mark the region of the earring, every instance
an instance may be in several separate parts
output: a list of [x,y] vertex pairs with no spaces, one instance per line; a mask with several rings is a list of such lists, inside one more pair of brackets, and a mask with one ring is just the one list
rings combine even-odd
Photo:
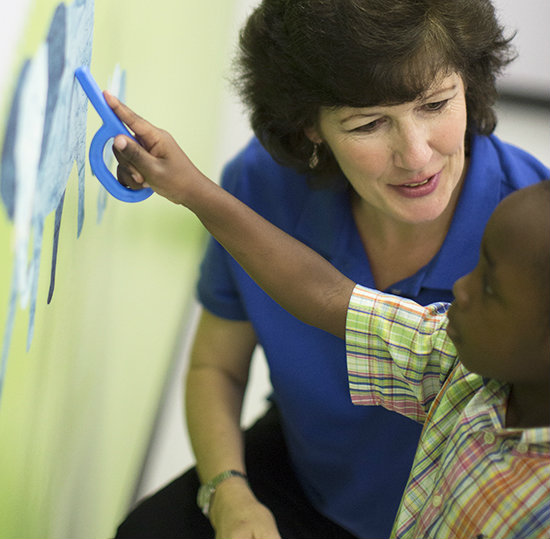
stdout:
[[313,170],[314,169],[316,168],[319,163],[319,147],[320,145],[318,143],[314,143],[313,151],[309,159],[309,168]]

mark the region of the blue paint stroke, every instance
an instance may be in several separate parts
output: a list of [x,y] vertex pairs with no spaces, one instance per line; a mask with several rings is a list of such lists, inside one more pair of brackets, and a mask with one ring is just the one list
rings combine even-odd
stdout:
[[8,119],[2,151],[0,167],[0,194],[10,220],[14,221],[15,210],[16,188],[15,153],[15,141],[17,140],[18,112],[20,105],[20,98],[24,84],[27,78],[30,61],[26,60],[19,75],[13,100]]
[[75,161],[78,174],[78,237],[81,232],[84,219],[84,183],[85,177],[87,100],[74,77],[75,68],[82,65],[89,66],[91,61],[94,12],[94,0],[74,0],[71,5],[59,4],[55,10],[46,39],[33,58],[25,63],[20,74],[10,112],[2,154],[0,192],[9,218],[14,222],[15,238],[14,270],[0,365],[0,396],[13,331],[17,296],[23,308],[29,307],[29,322],[27,340],[27,350],[33,337],[40,260],[45,218],[56,210],[56,230],[54,234],[54,251],[49,299],[53,291],[59,230],[66,185]]
[[[41,47],[35,56],[34,61],[26,61],[19,77],[11,111],[2,154],[2,187],[3,201],[11,218],[15,224],[15,250],[14,267],[8,312],[4,337],[2,359],[0,367],[0,384],[2,384],[6,370],[7,354],[14,323],[17,296],[19,295],[23,304],[28,302],[34,266],[27,263],[27,253],[31,240],[32,202],[36,184],[44,122],[46,102],[45,93],[38,90],[44,85],[47,77],[45,48]],[[26,152],[23,143],[24,139],[29,148]]]
[[57,261],[58,248],[59,244],[59,239],[61,220],[65,196],[65,191],[62,196],[59,204],[56,210],[54,228],[53,242],[52,253],[51,265],[50,280],[50,284],[48,293],[47,304],[50,304],[52,299],[55,286],[55,281]]

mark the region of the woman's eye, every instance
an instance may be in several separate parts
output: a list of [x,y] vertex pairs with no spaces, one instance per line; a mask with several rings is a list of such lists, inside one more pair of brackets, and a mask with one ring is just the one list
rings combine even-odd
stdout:
[[429,111],[432,112],[438,111],[442,109],[446,106],[449,101],[449,99],[445,99],[445,100],[429,103],[424,104],[424,108]]
[[357,132],[366,132],[366,133],[374,131],[379,127],[381,126],[384,120],[385,119],[381,118],[376,120],[375,120],[366,124],[359,126],[353,129],[352,130],[352,131]]

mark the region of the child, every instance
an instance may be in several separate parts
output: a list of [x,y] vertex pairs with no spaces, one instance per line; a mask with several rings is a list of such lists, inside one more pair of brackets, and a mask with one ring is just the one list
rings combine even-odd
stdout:
[[115,139],[119,181],[135,189],[146,181],[159,194],[190,209],[267,293],[299,319],[346,339],[350,391],[354,404],[381,405],[425,424],[409,479],[392,532],[392,537],[423,538],[541,538],[550,536],[550,230],[550,182],[542,182],[514,193],[500,203],[486,227],[477,268],[455,283],[453,305],[437,304],[423,307],[411,301],[355,285],[319,255],[277,229],[201,174],[168,134],[150,125],[110,95],[105,96],[116,113],[136,134],[143,147],[122,136]]

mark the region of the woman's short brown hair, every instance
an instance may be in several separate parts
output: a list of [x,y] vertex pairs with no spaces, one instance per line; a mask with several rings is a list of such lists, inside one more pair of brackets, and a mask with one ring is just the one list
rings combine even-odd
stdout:
[[[244,102],[249,109],[252,128],[263,145],[277,161],[302,172],[307,171],[313,145],[303,130],[315,125],[320,107],[390,105],[414,100],[429,88],[437,73],[456,71],[462,76],[466,87],[467,133],[489,134],[495,129],[496,121],[493,106],[497,96],[496,77],[514,57],[509,39],[504,36],[490,0],[264,0],[253,12],[242,30],[234,80]],[[319,163],[315,170],[316,175],[332,175],[338,167],[330,151],[322,145]]]

